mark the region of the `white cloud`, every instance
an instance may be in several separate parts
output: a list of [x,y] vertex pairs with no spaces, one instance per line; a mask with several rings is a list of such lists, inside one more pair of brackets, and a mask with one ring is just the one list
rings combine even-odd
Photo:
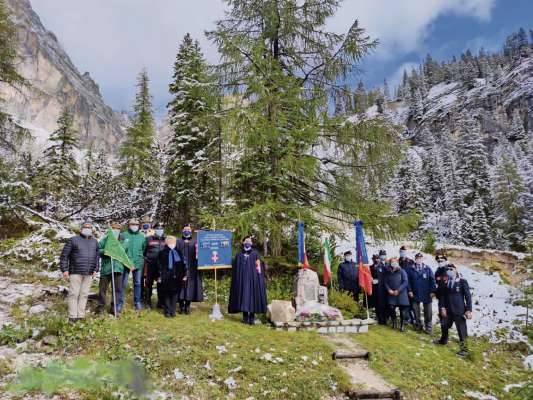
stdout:
[[[128,109],[134,94],[135,77],[143,67],[147,67],[152,79],[152,88],[160,113],[164,110],[172,66],[178,45],[185,33],[190,32],[195,38],[199,39],[209,61],[216,62],[218,57],[215,47],[204,38],[203,31],[214,28],[214,21],[223,16],[223,0],[31,0],[33,7],[41,17],[46,27],[55,32],[81,71],[88,70],[100,86],[105,97],[112,106],[118,109]],[[381,44],[376,53],[377,58],[387,59],[416,50],[430,32],[432,23],[440,16],[448,14],[465,15],[484,21],[489,19],[495,0],[345,0],[341,9],[328,24],[335,31],[346,31],[354,19],[358,19],[371,36],[380,40]]]

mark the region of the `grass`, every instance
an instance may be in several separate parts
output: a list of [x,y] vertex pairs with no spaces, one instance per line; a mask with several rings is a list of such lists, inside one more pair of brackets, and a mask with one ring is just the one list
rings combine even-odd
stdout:
[[433,345],[431,337],[413,332],[402,334],[387,327],[377,326],[371,329],[368,335],[357,335],[354,340],[371,352],[371,367],[383,375],[385,379],[400,389],[408,399],[467,399],[465,389],[493,395],[499,399],[518,400],[525,400],[519,389],[513,389],[508,393],[503,390],[506,385],[533,381],[533,373],[526,371],[522,364],[523,356],[522,349],[503,344],[493,344],[483,339],[470,339],[471,356],[467,359],[462,359],[455,354],[458,349],[458,343],[452,342],[447,346]]
[[[57,314],[31,318],[27,323],[41,328],[47,334],[56,334],[59,338],[55,351],[65,359],[82,359],[95,360],[99,363],[114,363],[119,361],[134,360],[141,364],[147,372],[148,386],[175,395],[186,395],[191,398],[208,399],[230,396],[239,399],[253,398],[258,399],[320,399],[328,395],[333,395],[347,388],[347,378],[331,358],[331,347],[317,333],[294,333],[274,331],[264,325],[251,327],[241,324],[238,316],[227,316],[224,321],[214,322],[208,321],[209,305],[200,305],[191,315],[168,319],[158,312],[126,310],[119,320],[106,317],[89,319],[73,326],[65,323],[64,304],[58,304]],[[117,387],[110,385],[104,389],[99,385],[87,385],[86,390],[64,386],[52,387],[53,391],[61,393],[74,389],[80,393],[80,398],[104,398]],[[35,384],[36,378],[27,372],[21,376],[32,384],[17,383],[17,389],[29,387],[38,392],[41,386]],[[230,390],[223,381],[231,377],[235,380],[237,387]],[[39,369],[34,373],[42,382],[47,382],[45,371]],[[174,374],[176,368],[184,375],[183,379],[176,380]],[[209,360],[209,368],[204,367]],[[48,384],[45,389],[50,392]]]

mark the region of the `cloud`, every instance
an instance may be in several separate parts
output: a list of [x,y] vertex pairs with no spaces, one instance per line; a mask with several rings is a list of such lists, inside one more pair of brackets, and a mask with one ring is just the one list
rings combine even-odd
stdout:
[[[204,36],[203,31],[214,28],[214,22],[223,15],[224,5],[221,0],[31,0],[33,6],[47,28],[53,30],[81,72],[88,70],[99,85],[106,100],[116,109],[129,109],[134,95],[135,76],[146,66],[152,79],[152,90],[159,116],[163,114],[168,98],[168,84],[171,78],[173,61],[181,38],[188,32],[199,40],[208,60],[215,63],[218,58],[216,49]],[[341,9],[328,23],[329,28],[344,33],[356,18],[371,36],[380,40],[381,44],[374,55],[379,59],[389,60],[417,49],[431,31],[432,24],[442,15],[453,14],[471,17],[481,21],[489,20],[496,0],[345,0]]]
[[396,70],[388,79],[388,84],[392,95],[398,85],[402,82],[403,78],[404,71],[407,71],[407,73],[410,73],[412,69],[418,69],[420,63],[414,62],[405,62],[400,65]]

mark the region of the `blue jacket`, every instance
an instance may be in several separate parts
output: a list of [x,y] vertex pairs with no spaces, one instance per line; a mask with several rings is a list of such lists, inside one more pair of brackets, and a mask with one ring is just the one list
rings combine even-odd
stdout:
[[339,265],[337,274],[338,282],[340,289],[352,292],[359,292],[358,268],[354,262],[347,262],[345,261]]
[[416,264],[409,267],[406,271],[408,276],[410,289],[413,294],[412,302],[428,304],[432,302],[431,293],[436,293],[436,283],[434,274],[431,268],[424,264],[422,264],[421,269],[417,271]]
[[445,284],[440,288],[439,305],[439,309],[445,308],[449,314],[458,315],[464,315],[466,311],[472,311],[472,299],[470,289],[467,280],[461,278],[455,281],[450,285],[448,285],[448,279],[445,279]]
[[396,271],[390,271],[386,274],[385,281],[385,286],[387,290],[398,290],[399,294],[395,296],[388,294],[388,301],[389,305],[400,306],[409,306],[408,292],[409,286],[407,274],[404,269],[399,269]]

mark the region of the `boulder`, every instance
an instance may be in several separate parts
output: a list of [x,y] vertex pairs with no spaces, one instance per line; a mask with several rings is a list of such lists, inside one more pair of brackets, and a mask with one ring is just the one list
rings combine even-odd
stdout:
[[293,321],[296,315],[296,311],[292,305],[292,303],[288,301],[275,300],[270,304],[268,305],[267,318],[272,322],[281,322],[283,323]]
[[296,309],[298,309],[305,303],[309,301],[319,301],[319,289],[320,285],[319,283],[318,274],[310,269],[300,269],[295,279],[294,289]]

